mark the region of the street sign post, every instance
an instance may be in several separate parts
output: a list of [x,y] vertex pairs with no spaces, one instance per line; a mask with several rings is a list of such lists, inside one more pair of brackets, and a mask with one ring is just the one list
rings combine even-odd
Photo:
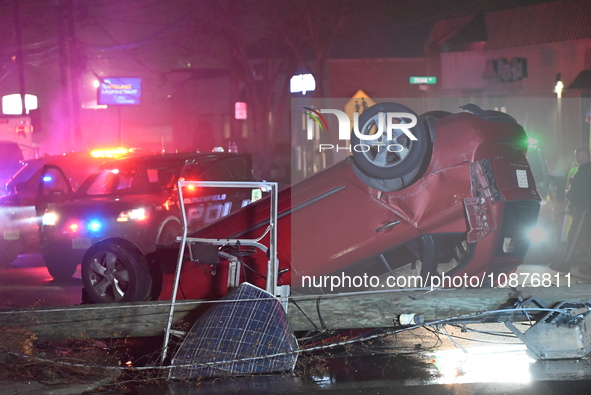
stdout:
[[436,84],[436,77],[434,76],[411,76],[410,79],[410,84]]

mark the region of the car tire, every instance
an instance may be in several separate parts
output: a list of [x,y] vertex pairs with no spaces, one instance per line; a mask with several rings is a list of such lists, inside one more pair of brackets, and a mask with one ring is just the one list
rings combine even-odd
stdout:
[[137,250],[123,244],[112,241],[103,241],[90,248],[83,259],[81,271],[84,288],[89,299],[96,303],[129,302],[146,300],[150,295],[152,282],[149,268],[144,256]]
[[16,242],[11,242],[3,243],[1,252],[0,253],[0,267],[6,267],[10,265],[20,254],[21,249],[21,245],[18,241]]
[[158,239],[157,244],[164,246],[170,245],[176,242],[176,238],[182,234],[182,230],[181,225],[175,222],[168,222],[162,229],[159,235]]
[[77,264],[73,264],[70,262],[66,261],[56,253],[57,254],[52,254],[44,253],[43,256],[47,270],[52,277],[57,280],[66,280],[71,278],[74,274],[76,272]]
[[[380,179],[395,179],[404,177],[420,168],[427,155],[429,143],[429,137],[423,124],[416,113],[406,106],[396,103],[381,103],[370,107],[361,114],[358,121],[360,135],[371,135],[379,123],[380,115],[391,112],[404,112],[412,114],[417,118],[417,124],[409,130],[418,140],[412,140],[398,129],[394,129],[392,140],[386,140],[384,132],[384,138],[378,139],[381,144],[371,144],[371,140],[367,141],[361,139],[352,131],[351,136],[351,145],[355,164],[368,176]],[[400,152],[391,152],[383,146],[387,144],[397,144],[403,148]]]
[[436,120],[449,116],[454,114],[452,113],[441,110],[433,110],[424,113],[419,116],[419,120],[423,125],[426,130],[431,144],[436,138]]
[[447,111],[441,110],[433,110],[421,114],[418,119],[420,119],[424,122],[427,117],[432,117],[436,119],[438,119],[453,115],[453,113]]
[[415,180],[422,167],[418,167],[402,177],[396,178],[378,178],[369,176],[364,172],[353,162],[353,168],[357,176],[364,184],[373,189],[383,192],[391,192],[400,190],[411,184]]

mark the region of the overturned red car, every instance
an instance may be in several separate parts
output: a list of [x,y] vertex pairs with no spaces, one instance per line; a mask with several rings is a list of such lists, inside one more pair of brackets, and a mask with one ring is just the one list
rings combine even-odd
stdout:
[[[351,135],[352,155],[345,160],[279,192],[278,200],[277,285],[290,285],[292,293],[338,292],[349,289],[362,290],[402,284],[400,280],[411,276],[425,280],[442,275],[454,278],[470,276],[494,283],[498,274],[513,272],[522,261],[529,246],[527,230],[535,225],[538,216],[540,200],[525,154],[527,136],[522,127],[509,115],[469,105],[462,107],[466,111],[454,114],[438,111],[417,115],[409,108],[396,103],[382,103],[369,108],[359,116],[359,133]],[[220,297],[227,292],[229,277],[237,275],[225,257],[234,256],[239,263],[238,282],[247,281],[265,289],[269,257],[266,251],[240,244],[236,239],[256,239],[263,236],[269,222],[269,197],[245,207],[189,235],[191,239],[221,239],[228,243],[189,243],[177,294],[177,298],[204,299]],[[152,298],[170,299],[179,247],[177,243],[159,249],[146,257],[152,271]],[[389,113],[414,114],[419,121],[409,126],[416,140],[396,128],[391,136],[376,136]],[[368,149],[355,149],[365,135]],[[331,278],[354,279],[336,283]],[[372,282],[353,281],[370,277]],[[397,149],[383,149],[394,143]],[[427,283],[403,285],[409,288]],[[260,241],[268,243],[268,235]]]

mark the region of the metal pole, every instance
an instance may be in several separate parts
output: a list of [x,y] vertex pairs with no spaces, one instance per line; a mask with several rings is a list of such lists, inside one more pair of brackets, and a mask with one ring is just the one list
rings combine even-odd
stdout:
[[179,203],[182,215],[183,229],[182,237],[174,283],[171,299],[171,304],[165,332],[161,362],[164,363],[167,356],[167,350],[170,337],[170,332],[173,320],[174,308],[176,301],[176,297],[178,290],[182,265],[188,230],[188,223],[185,210],[182,192],[182,186],[183,178],[179,178],[177,184],[179,199]]
[[277,296],[277,283],[278,267],[276,242],[277,240],[277,226],[276,222],[277,218],[277,183],[271,183],[270,211],[271,209],[270,222],[271,226],[269,251],[270,255],[269,260],[267,274],[266,290],[274,296]]

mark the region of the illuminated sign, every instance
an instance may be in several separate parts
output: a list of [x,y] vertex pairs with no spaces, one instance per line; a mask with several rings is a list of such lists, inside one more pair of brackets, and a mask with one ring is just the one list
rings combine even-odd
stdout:
[[434,76],[414,76],[410,77],[410,84],[436,84],[436,77]]
[[247,118],[247,103],[243,102],[236,102],[235,105],[235,119],[240,120],[248,119]]
[[[2,97],[2,114],[19,115],[23,114],[21,94],[10,94]],[[38,108],[38,103],[37,96],[28,94],[25,94],[25,114],[29,114],[29,110],[34,110]]]
[[291,78],[290,83],[290,92],[295,93],[300,92],[305,95],[309,91],[314,91],[316,87],[316,83],[314,78],[312,74],[301,74],[299,75],[295,75]]
[[141,78],[132,78],[108,77],[101,80],[98,90],[98,97],[97,101],[99,105],[137,105],[141,104]]

